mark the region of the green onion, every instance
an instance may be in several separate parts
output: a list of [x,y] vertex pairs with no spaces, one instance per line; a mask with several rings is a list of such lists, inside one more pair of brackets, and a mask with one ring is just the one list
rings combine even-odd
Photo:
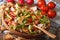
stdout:
[[11,27],[14,31],[16,28],[16,26],[11,26]]
[[32,16],[32,19],[35,20],[36,18],[36,16]]
[[41,20],[40,18],[40,23],[44,24],[48,24],[50,22],[48,18],[45,16],[43,16]]
[[30,17],[29,13],[27,16],[26,14],[26,18]]

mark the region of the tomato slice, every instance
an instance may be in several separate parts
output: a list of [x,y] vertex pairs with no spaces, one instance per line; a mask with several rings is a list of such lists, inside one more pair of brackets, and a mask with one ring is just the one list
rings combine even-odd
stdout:
[[35,20],[34,23],[37,25],[39,22],[39,20]]
[[8,25],[11,25],[12,21],[10,21],[9,20]]
[[32,18],[29,18],[28,21],[30,23],[34,22],[33,21]]
[[6,17],[4,20],[6,23],[7,25],[8,23],[8,19]]
[[18,24],[16,22],[12,21],[12,25],[16,26]]
[[36,30],[38,29],[35,27],[33,27],[34,32]]
[[40,19],[41,18],[43,17],[38,15],[36,16],[36,20]]
[[0,29],[1,31],[1,26]]
[[17,17],[16,16],[13,12],[10,12],[10,15],[13,19]]

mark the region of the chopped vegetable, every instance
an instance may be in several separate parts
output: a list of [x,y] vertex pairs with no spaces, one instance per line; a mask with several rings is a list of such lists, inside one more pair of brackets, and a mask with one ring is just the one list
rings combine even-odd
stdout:
[[43,16],[41,20],[40,18],[40,23],[44,24],[48,24],[50,22],[46,16]]
[[9,26],[14,30],[17,28],[14,26]]
[[35,20],[36,18],[36,16],[32,16],[32,19]]
[[[19,32],[22,32],[28,34],[39,34],[41,31],[33,26],[33,24],[38,25],[41,27],[46,29],[47,24],[51,23],[50,22],[50,21],[47,16],[43,15],[44,14],[46,13],[41,14],[41,10],[37,10],[37,6],[34,6],[32,7],[25,4],[26,5],[19,5],[19,3],[15,3],[14,5],[13,3],[13,6],[6,7],[4,10],[5,15],[4,20],[6,23],[10,28]],[[19,1],[20,3],[20,0]],[[6,4],[6,6],[7,6],[7,5]],[[34,8],[35,8],[35,9],[34,10]]]

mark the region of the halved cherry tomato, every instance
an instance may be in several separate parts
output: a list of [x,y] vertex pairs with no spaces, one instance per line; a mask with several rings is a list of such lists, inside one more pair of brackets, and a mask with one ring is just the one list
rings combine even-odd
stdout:
[[47,12],[49,10],[48,6],[42,6],[39,8],[43,11]]
[[36,30],[38,29],[35,27],[33,27],[34,32]]
[[49,10],[48,12],[48,16],[49,18],[53,18],[56,17],[57,14],[55,10]]
[[18,24],[16,22],[12,21],[12,25],[16,26]]
[[40,19],[41,17],[42,19],[42,16],[38,16],[40,15],[36,16],[36,20]]
[[35,20],[34,23],[37,25],[39,22],[39,20]]
[[34,16],[34,14],[29,14],[32,16]]
[[10,15],[15,17],[16,15],[12,12],[10,12]]
[[56,5],[54,2],[50,2],[49,1],[48,6],[50,9],[54,9]]
[[12,25],[11,24],[13,20],[14,19],[9,19],[8,21],[8,25]]
[[14,2],[14,0],[7,0],[7,2]]
[[24,0],[18,0],[19,5],[20,4],[24,4]]
[[28,21],[30,23],[34,22],[33,21],[32,18],[29,18]]
[[45,11],[41,11],[42,16],[43,15],[47,15],[47,14]]
[[8,19],[6,17],[4,20],[6,23],[7,25],[8,23]]
[[38,1],[38,6],[40,7],[47,4],[46,3],[45,1],[44,1]]
[[13,12],[10,12],[10,16],[14,19],[16,16]]
[[32,5],[34,2],[34,0],[26,0],[26,3],[30,5]]

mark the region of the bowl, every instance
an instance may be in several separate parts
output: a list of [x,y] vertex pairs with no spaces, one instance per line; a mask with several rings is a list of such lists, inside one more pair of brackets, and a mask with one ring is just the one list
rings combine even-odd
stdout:
[[[27,34],[20,32],[16,32],[18,31],[13,30],[6,24],[4,20],[5,14],[4,12],[2,16],[2,21],[4,25],[12,34],[25,38],[30,39],[39,38],[43,37],[41,36],[45,34],[42,32],[39,34]],[[46,27],[47,27],[46,30],[49,30],[50,26],[50,22]]]

